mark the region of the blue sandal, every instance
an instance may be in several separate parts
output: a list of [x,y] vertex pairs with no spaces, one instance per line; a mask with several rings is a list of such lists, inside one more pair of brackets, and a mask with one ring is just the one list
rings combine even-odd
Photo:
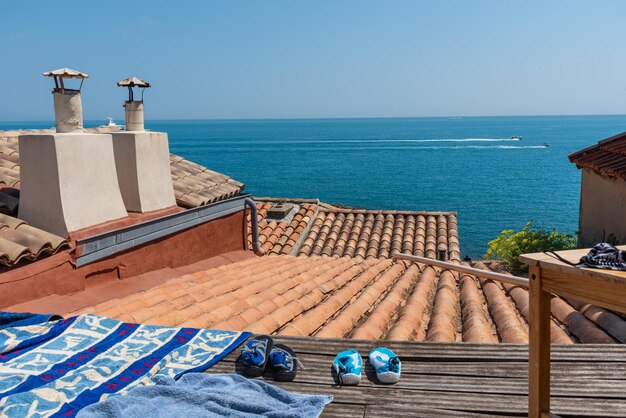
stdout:
[[243,368],[243,372],[246,376],[255,377],[263,375],[269,360],[270,353],[273,347],[273,341],[271,337],[267,336],[259,336],[249,340],[241,347],[241,357]]
[[287,346],[282,344],[275,344],[270,353],[270,368],[273,374],[273,378],[278,381],[282,381],[286,382],[294,380],[296,376],[298,367],[303,368],[302,364],[296,356],[295,352]]
[[393,384],[399,381],[401,372],[401,363],[399,358],[389,349],[383,347],[379,347],[369,352],[369,360],[376,372],[376,376],[381,383]]
[[357,350],[346,350],[339,353],[334,360],[332,367],[336,373],[338,382],[341,385],[358,385],[361,380],[361,376],[363,361]]

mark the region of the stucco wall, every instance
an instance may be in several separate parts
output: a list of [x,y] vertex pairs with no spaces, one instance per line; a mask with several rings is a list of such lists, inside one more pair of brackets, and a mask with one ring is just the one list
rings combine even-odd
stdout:
[[617,244],[626,244],[626,180],[619,178],[615,179],[599,174],[588,168],[584,168],[582,174],[580,215],[579,220],[579,227],[581,234],[581,244],[586,247],[609,240],[612,233],[617,240]]

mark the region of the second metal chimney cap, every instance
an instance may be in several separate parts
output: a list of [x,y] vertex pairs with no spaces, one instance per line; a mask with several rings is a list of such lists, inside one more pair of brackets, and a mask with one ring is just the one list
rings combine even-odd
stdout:
[[151,87],[150,83],[147,82],[136,77],[131,77],[118,82],[117,81],[117,86],[124,87],[136,87],[147,88]]

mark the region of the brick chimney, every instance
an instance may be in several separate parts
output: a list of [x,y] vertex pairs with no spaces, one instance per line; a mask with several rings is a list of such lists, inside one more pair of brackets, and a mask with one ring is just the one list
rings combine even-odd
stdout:
[[[83,132],[81,93],[82,82],[89,75],[63,67],[43,74],[54,79],[55,87],[53,91],[56,128],[56,133],[21,135],[19,139],[21,182],[18,216],[34,226],[61,236],[66,236],[71,232],[127,216],[118,183],[111,134],[88,134]],[[70,79],[81,80],[77,89],[70,89],[65,85]]]
[[[118,179],[120,188],[126,209],[133,212],[148,212],[175,206],[176,204],[172,181],[169,154],[168,138],[166,133],[144,131],[144,110],[143,93],[151,84],[134,76],[116,83],[118,86],[128,88],[128,99],[124,104],[126,119],[126,132],[112,133]],[[133,88],[140,88],[142,92],[140,101],[135,101]]]

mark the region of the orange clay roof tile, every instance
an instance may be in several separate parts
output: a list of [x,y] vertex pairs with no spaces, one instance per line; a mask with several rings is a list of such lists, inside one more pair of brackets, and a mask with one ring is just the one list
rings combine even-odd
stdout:
[[[298,207],[286,227],[279,227],[278,223],[265,220],[268,206],[273,202],[258,202],[257,206],[261,220],[259,224],[259,241],[268,254],[317,255],[332,257],[388,258],[397,252],[460,261],[460,252],[456,227],[456,217],[455,213],[383,211],[332,207],[325,204],[317,205],[286,200]],[[270,238],[272,234],[282,236],[277,239]],[[247,239],[251,244],[251,236]]]
[[462,334],[464,342],[491,343],[498,342],[495,328],[489,318],[489,314],[486,301],[480,291],[478,282],[473,276],[467,275],[461,275],[460,282],[460,294],[462,318]]
[[441,342],[455,342],[457,339],[457,331],[459,320],[459,311],[458,294],[456,274],[450,271],[441,272],[433,308],[426,337],[428,341]]
[[435,288],[438,278],[437,273],[433,267],[425,267],[421,272],[416,285],[407,297],[405,304],[398,314],[398,317],[395,323],[391,325],[387,338],[391,340],[424,340],[426,326],[428,319],[427,313],[430,308],[434,295]]
[[573,307],[585,315],[590,320],[599,326],[621,343],[626,343],[626,321],[620,316],[606,309],[573,300],[568,300]]
[[573,153],[568,156],[570,162],[575,163],[578,168],[589,168],[597,172],[613,177],[618,177],[626,179],[626,165],[623,158],[626,154],[626,132],[625,132],[600,141],[592,146]]
[[[194,273],[168,279],[146,290],[87,306],[82,305],[73,312],[89,312],[129,321],[165,325],[247,330],[258,333],[417,341],[528,342],[527,310],[528,306],[528,291],[518,286],[504,286],[495,282],[422,265],[388,259],[342,257],[338,258],[276,255],[271,257],[256,257]],[[613,343],[619,341],[626,323],[621,316],[609,311],[571,302],[555,297],[552,302],[552,341],[556,343],[591,342]],[[51,296],[46,300],[47,306],[67,306],[63,300],[68,296]],[[112,287],[125,285],[121,282],[107,285],[107,294],[114,294]],[[475,267],[486,268],[483,263],[475,263]],[[88,291],[98,292],[97,284]],[[33,306],[38,306],[39,301],[32,301]],[[67,315],[72,312],[58,312]]]
[[368,339],[377,340],[382,338],[397,311],[405,300],[406,296],[418,278],[419,268],[416,264],[411,264],[399,279],[395,283],[391,289],[382,300],[361,323],[356,326],[350,337],[357,339]]

